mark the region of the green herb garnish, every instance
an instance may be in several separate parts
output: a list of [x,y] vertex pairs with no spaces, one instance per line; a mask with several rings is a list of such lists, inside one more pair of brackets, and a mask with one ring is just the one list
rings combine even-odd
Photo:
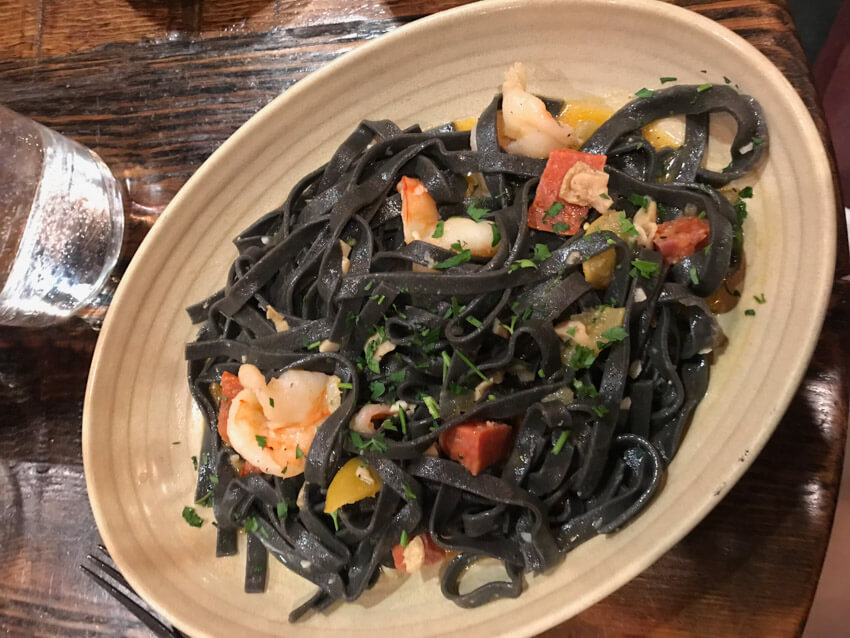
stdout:
[[575,349],[570,358],[568,366],[577,370],[590,367],[593,363],[595,361],[596,355],[593,349],[580,345],[576,345]]
[[487,381],[490,379],[480,371],[460,350],[455,350],[455,352],[473,372],[475,372],[482,380]]
[[709,83],[704,83],[706,84],[699,85],[696,89],[698,93],[703,92],[711,88],[713,84]]
[[465,249],[450,257],[434,265],[434,268],[440,270],[446,269],[457,266],[470,261],[471,257],[471,252],[469,249]]
[[264,436],[257,435],[255,438],[257,443],[259,447],[264,448],[266,447],[267,438]]
[[635,93],[635,96],[639,98],[648,98],[654,95],[654,91],[647,88],[643,88]]
[[562,222],[557,222],[552,225],[552,231],[556,233],[564,233],[570,230],[570,225],[566,223]]
[[466,211],[467,215],[475,221],[479,223],[483,216],[490,212],[488,209],[479,207],[474,204],[470,204]]
[[620,341],[624,339],[628,336],[628,332],[621,326],[614,326],[603,332],[601,336],[604,340],[605,339],[610,342]]
[[440,418],[439,407],[435,399],[429,395],[423,395],[422,399],[425,405],[433,419],[437,420]]
[[433,234],[432,233],[432,238],[439,238],[443,236],[444,230],[444,222],[445,221],[441,220],[437,222],[436,227]]
[[626,217],[625,212],[619,212],[620,219],[621,231],[625,234],[631,236],[638,236],[639,234],[632,221]]
[[643,208],[648,208],[649,202],[648,198],[644,196],[639,195],[633,192],[629,197],[629,201],[634,205]]
[[557,455],[561,452],[566,442],[569,435],[569,431],[564,430],[566,431],[562,431],[559,437],[554,445],[552,449],[552,453]]
[[211,507],[210,501],[214,495],[214,490],[209,490],[204,496],[199,499],[195,501],[195,504],[205,507]]
[[408,544],[408,535],[406,531],[407,530],[402,530],[400,537],[400,545],[404,548],[406,548]]
[[660,80],[661,84],[677,81],[677,77],[672,77],[668,76],[666,77],[661,77]]
[[376,400],[386,392],[386,388],[385,384],[379,381],[373,381],[370,385],[371,399]]
[[660,266],[655,262],[638,259],[634,259],[631,263],[633,267],[630,272],[632,277],[637,277],[639,275],[647,279],[651,278],[657,274]]
[[544,213],[544,218],[550,217],[551,218],[557,217],[557,215],[566,207],[563,203],[555,201]]
[[304,457],[304,453],[301,449],[299,445],[297,443],[296,448],[296,459],[300,459],[300,458]]
[[532,268],[537,269],[537,264],[533,260],[527,259],[521,259],[515,262],[509,266],[508,272],[511,273],[521,268]]
[[407,483],[403,482],[404,491],[406,499],[410,501],[411,500],[416,500],[416,495]]
[[279,502],[276,506],[276,510],[277,516],[279,520],[283,520],[288,514],[288,506],[286,502]]
[[536,243],[534,250],[534,261],[543,261],[551,257],[551,253],[549,249],[546,245],[541,243]]
[[749,310],[745,310],[744,314],[747,316],[755,316],[756,312],[752,309],[747,309]]

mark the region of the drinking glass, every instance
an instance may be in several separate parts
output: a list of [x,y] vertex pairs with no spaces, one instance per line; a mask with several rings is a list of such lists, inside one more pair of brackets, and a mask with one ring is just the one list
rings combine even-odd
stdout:
[[83,311],[100,293],[118,259],[124,230],[124,204],[119,184],[106,165],[94,152],[54,131],[0,105],[0,324],[20,326],[43,326],[57,323]]

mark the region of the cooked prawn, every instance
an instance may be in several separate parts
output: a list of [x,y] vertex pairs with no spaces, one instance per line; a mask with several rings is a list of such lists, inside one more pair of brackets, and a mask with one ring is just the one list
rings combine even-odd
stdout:
[[227,430],[231,444],[244,460],[268,474],[292,476],[303,472],[306,457],[317,429],[340,404],[339,377],[318,372],[291,369],[266,383],[264,376],[256,366],[245,364],[240,367],[238,376],[243,388],[233,399],[229,413]]
[[493,240],[498,237],[498,232],[494,231],[495,225],[492,221],[476,221],[470,217],[450,217],[442,222],[442,232],[437,232],[440,219],[436,203],[422,182],[415,178],[403,177],[396,187],[402,198],[402,218],[405,243],[420,241],[449,250],[460,242],[463,249],[469,249],[473,256],[487,258],[494,255],[499,244]]
[[575,148],[578,142],[571,127],[556,120],[547,110],[545,105],[541,99],[526,91],[526,68],[520,63],[515,63],[506,73],[502,88],[502,111],[503,133],[509,140],[505,148],[509,152],[525,156],[546,159],[552,150],[560,148]]

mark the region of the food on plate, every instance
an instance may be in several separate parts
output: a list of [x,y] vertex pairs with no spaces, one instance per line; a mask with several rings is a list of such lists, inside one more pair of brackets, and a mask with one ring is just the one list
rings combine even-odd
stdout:
[[[725,339],[705,299],[722,288],[741,266],[748,187],[736,192],[731,184],[751,172],[767,149],[767,130],[759,104],[727,85],[677,85],[653,91],[643,88],[633,100],[609,116],[565,122],[563,103],[529,94],[522,64],[507,71],[501,93],[469,125],[403,129],[389,121],[363,121],[326,164],[299,181],[283,204],[254,222],[234,239],[238,252],[221,290],[188,310],[200,329],[187,348],[190,389],[207,422],[200,458],[195,502],[213,507],[220,555],[235,554],[237,533],[248,532],[246,590],[262,591],[268,554],[317,586],[316,594],[291,612],[291,621],[360,596],[387,568],[410,574],[433,562],[448,561],[440,576],[445,597],[466,608],[522,593],[524,573],[545,571],[558,564],[571,549],[598,534],[613,533],[638,515],[658,490],[708,384],[710,361]],[[709,113],[729,112],[738,124],[726,169],[713,171],[703,164],[709,133]],[[682,144],[657,148],[643,135],[658,119],[682,113],[686,123]],[[508,576],[461,593],[463,575],[484,557],[501,561]]]

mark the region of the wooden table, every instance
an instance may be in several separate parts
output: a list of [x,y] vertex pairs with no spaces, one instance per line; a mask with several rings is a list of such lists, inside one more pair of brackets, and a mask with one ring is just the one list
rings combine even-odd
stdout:
[[[346,51],[414,19],[462,3],[450,0],[391,0],[357,3],[346,0],[0,0],[0,102],[63,132],[96,150],[126,184],[134,205],[120,268],[124,267],[156,215],[209,154],[243,122],[292,83]],[[850,283],[839,280],[850,271],[843,241],[829,313],[812,363],[775,435],[738,485],[693,532],[637,579],[577,617],[547,632],[545,636],[789,636],[801,633],[814,594],[832,523],[847,428],[850,346]],[[0,631],[15,635],[147,635],[143,626],[84,576],[77,567],[99,540],[87,499],[81,456],[80,433],[84,388],[97,334],[79,320],[48,330],[0,329]],[[786,75],[805,100],[822,131],[825,125],[786,3],[780,0],[677,0],[738,32],[764,52]]]

